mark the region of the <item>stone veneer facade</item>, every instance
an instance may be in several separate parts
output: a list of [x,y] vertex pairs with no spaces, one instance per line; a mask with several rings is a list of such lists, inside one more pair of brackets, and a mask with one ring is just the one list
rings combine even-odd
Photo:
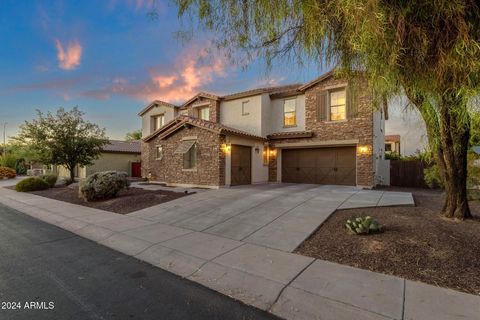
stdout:
[[374,169],[373,156],[371,152],[373,144],[373,101],[366,82],[362,81],[358,89],[358,107],[357,116],[343,121],[319,121],[317,115],[317,93],[346,84],[345,80],[341,80],[330,77],[309,88],[305,92],[305,130],[314,132],[312,138],[293,138],[278,140],[271,140],[270,145],[276,154],[269,160],[269,181],[273,182],[277,181],[277,157],[275,145],[287,143],[307,143],[329,141],[354,140],[358,140],[358,145],[369,146],[370,150],[369,154],[359,154],[357,151],[357,166],[356,170],[357,180],[357,185],[370,187],[374,185]]
[[[180,129],[164,139],[155,138],[147,142],[142,142],[142,176],[148,177],[153,181],[170,183],[182,185],[205,186],[221,186],[225,184],[225,156],[220,147],[225,140],[225,136],[211,131],[192,126],[188,126],[185,128]],[[183,169],[183,154],[174,154],[174,152],[184,137],[196,137],[197,141],[197,169]],[[156,146],[162,146],[163,152],[163,158],[160,160],[155,159],[155,150]]]
[[194,105],[201,104],[206,104],[203,106],[208,106],[209,108],[209,117],[211,122],[219,123],[220,121],[220,101],[215,99],[211,99],[203,97],[198,97],[196,100],[181,108],[180,107],[180,111],[188,110],[188,115],[193,117],[197,117],[196,109],[198,109],[199,108]]

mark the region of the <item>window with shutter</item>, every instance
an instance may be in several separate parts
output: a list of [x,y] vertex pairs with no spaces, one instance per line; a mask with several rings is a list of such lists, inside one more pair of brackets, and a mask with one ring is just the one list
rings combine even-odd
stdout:
[[319,92],[321,93],[317,93],[316,99],[317,111],[317,120],[320,121],[326,121],[327,119],[327,92]]
[[357,97],[358,95],[357,90],[358,89],[353,86],[348,86],[347,89],[347,118],[350,118],[349,119],[358,117],[358,102]]

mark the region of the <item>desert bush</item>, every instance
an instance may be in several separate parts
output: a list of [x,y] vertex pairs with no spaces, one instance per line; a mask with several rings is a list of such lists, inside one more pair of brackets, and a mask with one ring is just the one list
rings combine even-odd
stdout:
[[79,192],[79,196],[85,200],[90,201],[113,198],[117,195],[120,190],[124,188],[129,186],[129,182],[127,178],[127,173],[123,172],[110,171],[101,172],[95,173],[89,176],[84,180],[80,182]]
[[11,179],[16,177],[16,172],[14,169],[7,167],[0,167],[0,179],[5,179],[3,178]]
[[352,220],[347,220],[346,225],[345,225],[348,230],[356,234],[366,234],[378,232],[382,229],[379,223],[371,218],[370,216],[365,216],[367,217],[359,217]]
[[22,180],[16,184],[15,189],[19,192],[24,192],[35,191],[44,190],[49,188],[49,184],[44,180],[40,178],[36,177],[31,177]]
[[443,188],[443,181],[441,177],[438,165],[434,164],[434,165],[424,169],[424,179],[426,184],[431,188],[439,188],[437,187]]
[[0,166],[2,167],[6,167],[10,168],[15,169],[16,161],[16,157],[13,155],[9,153],[6,154],[1,156],[0,157]]
[[57,175],[51,174],[45,174],[38,177],[44,180],[44,181],[48,183],[49,187],[52,188],[54,187],[56,182],[57,182]]
[[27,172],[27,168],[25,159],[21,158],[20,158],[16,160],[15,167],[16,173],[20,175],[25,175]]

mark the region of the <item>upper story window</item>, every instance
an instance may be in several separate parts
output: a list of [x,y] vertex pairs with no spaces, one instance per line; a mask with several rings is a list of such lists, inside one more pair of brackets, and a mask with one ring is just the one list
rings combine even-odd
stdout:
[[296,99],[286,99],[288,100],[284,100],[284,126],[296,126]]
[[330,121],[334,121],[345,120],[346,118],[346,91],[347,90],[343,89],[342,90],[338,90],[329,92],[329,97],[330,99],[329,103],[330,113]]
[[249,115],[249,101],[247,100],[248,101],[243,101],[242,104],[242,116]]
[[155,131],[157,130],[165,124],[165,115],[163,114],[159,115],[157,115],[152,117],[153,125],[153,131]]
[[208,121],[210,117],[209,116],[209,109],[211,109],[207,106],[208,107],[199,107],[197,113],[198,111],[198,118],[203,120],[207,120]]

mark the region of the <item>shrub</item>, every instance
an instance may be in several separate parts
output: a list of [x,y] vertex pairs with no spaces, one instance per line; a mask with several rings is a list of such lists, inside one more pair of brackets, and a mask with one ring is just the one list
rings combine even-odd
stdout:
[[16,177],[16,172],[14,169],[7,167],[0,167],[0,179],[7,178],[7,179],[11,179]]
[[16,161],[16,157],[13,155],[9,153],[8,153],[5,155],[0,156],[0,166],[4,167],[8,167],[14,169],[15,169]]
[[35,191],[44,190],[49,188],[49,184],[44,180],[40,178],[36,177],[31,177],[23,180],[17,183],[15,187],[16,191],[20,192],[24,192]]
[[355,219],[351,220],[347,220],[346,225],[345,225],[347,229],[353,233],[358,234],[366,234],[378,232],[381,230],[381,227],[377,221],[373,220],[370,216],[365,216],[367,217],[359,217]]
[[57,176],[53,174],[45,174],[38,177],[44,180],[44,181],[48,183],[49,187],[52,188],[54,187],[57,181]]
[[95,173],[89,176],[84,180],[80,182],[79,192],[79,196],[85,200],[90,201],[113,198],[117,195],[120,190],[124,188],[129,186],[129,182],[127,178],[127,174],[124,172],[107,171]]
[[25,159],[21,158],[16,160],[15,169],[17,174],[24,175],[27,173],[27,168]]
[[443,181],[441,178],[439,169],[438,165],[435,164],[428,168],[424,169],[424,179],[426,184],[431,188],[439,188],[437,187],[443,188]]

